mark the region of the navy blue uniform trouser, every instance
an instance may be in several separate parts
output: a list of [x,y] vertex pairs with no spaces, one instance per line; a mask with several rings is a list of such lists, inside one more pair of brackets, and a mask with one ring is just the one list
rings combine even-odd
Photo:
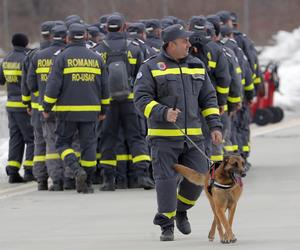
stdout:
[[119,138],[119,127],[122,126],[124,133],[124,137],[129,147],[130,154],[132,155],[132,162],[131,166],[134,171],[143,173],[147,171],[150,159],[149,152],[145,138],[141,134],[139,127],[138,117],[136,109],[132,101],[124,101],[122,102],[112,101],[106,113],[106,118],[103,122],[102,133],[102,144],[101,149],[102,153],[101,160],[101,164],[108,172],[112,167],[115,171],[116,163],[116,158],[117,152],[116,148]]
[[[161,141],[151,141],[151,152],[153,172],[157,195],[158,213],[175,213],[175,211],[185,211],[195,205],[196,201],[199,197],[202,191],[202,187],[194,185],[185,179],[179,182],[179,175],[174,171],[173,167],[175,163],[180,163],[201,173],[206,174],[209,166],[207,159],[193,146],[187,142]],[[204,140],[195,143],[204,151]],[[178,195],[177,192],[177,187],[179,184]]]
[[18,172],[22,164],[24,151],[26,144],[25,160],[23,163],[24,169],[32,169],[33,164],[34,148],[34,141],[33,128],[30,123],[30,116],[25,112],[7,112],[8,116],[9,136],[9,148],[7,168],[6,168],[8,175],[13,174]]
[[97,136],[97,122],[85,122],[69,121],[57,120],[57,127],[55,132],[57,136],[56,147],[59,153],[67,166],[71,166],[74,162],[78,162],[78,159],[73,148],[72,149],[72,145],[74,138],[74,136],[78,131],[78,135],[80,147],[80,163],[82,167],[87,168],[92,168],[96,166],[96,158]]

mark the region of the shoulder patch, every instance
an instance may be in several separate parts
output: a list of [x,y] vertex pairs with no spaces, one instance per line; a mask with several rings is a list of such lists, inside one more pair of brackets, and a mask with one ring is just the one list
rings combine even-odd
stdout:
[[145,63],[157,57],[157,55],[152,55],[152,56],[145,60],[144,61],[143,63]]
[[137,80],[141,79],[143,75],[141,71],[139,71],[136,77]]
[[137,46],[139,46],[139,43],[135,41],[132,41],[131,43]]
[[146,43],[142,40],[140,39],[139,39],[137,39],[139,43],[144,44]]
[[62,49],[59,50],[54,53],[55,57],[56,56],[62,52],[64,50]]
[[226,55],[231,58],[232,56],[230,53],[226,52],[225,53]]

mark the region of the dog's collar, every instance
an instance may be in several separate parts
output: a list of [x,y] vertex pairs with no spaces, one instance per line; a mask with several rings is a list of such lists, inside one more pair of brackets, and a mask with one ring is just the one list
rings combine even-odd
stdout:
[[222,189],[228,189],[233,187],[233,185],[226,185],[219,183],[215,181],[213,183],[214,186]]

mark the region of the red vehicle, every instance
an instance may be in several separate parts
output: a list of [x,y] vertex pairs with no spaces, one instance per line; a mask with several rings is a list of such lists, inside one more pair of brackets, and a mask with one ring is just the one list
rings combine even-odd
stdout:
[[282,109],[278,107],[273,106],[274,92],[278,89],[279,85],[278,68],[278,64],[271,62],[266,66],[263,76],[264,86],[265,90],[263,95],[259,93],[254,99],[250,107],[251,111],[252,119],[253,122],[261,126],[265,125],[269,123],[276,123],[281,121],[284,117],[284,113]]

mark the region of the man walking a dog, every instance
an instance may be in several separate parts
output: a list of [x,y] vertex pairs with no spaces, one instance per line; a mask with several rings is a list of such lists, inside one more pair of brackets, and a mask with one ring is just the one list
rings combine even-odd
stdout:
[[205,117],[210,130],[213,143],[218,144],[222,142],[221,125],[215,90],[208,76],[203,63],[199,59],[189,55],[189,49],[191,45],[188,39],[192,32],[186,32],[181,24],[175,24],[162,31],[163,47],[159,54],[152,57],[142,65],[136,79],[134,91],[134,99],[136,107],[148,120],[148,137],[150,142],[153,171],[157,195],[158,211],[154,219],[154,224],[161,227],[162,233],[160,237],[160,241],[174,241],[174,220],[179,231],[185,234],[190,234],[191,230],[186,211],[194,206],[202,191],[202,187],[194,185],[185,179],[179,182],[179,176],[173,168],[174,164],[179,163],[205,174],[208,170],[209,162],[186,137],[187,136],[200,148],[204,151],[204,139],[202,134],[200,118],[201,114]]

